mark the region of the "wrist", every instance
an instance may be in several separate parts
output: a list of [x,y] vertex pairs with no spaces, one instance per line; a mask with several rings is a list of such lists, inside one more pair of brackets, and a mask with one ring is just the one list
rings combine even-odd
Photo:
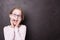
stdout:
[[18,27],[16,27],[14,28],[15,32],[18,32],[19,31]]

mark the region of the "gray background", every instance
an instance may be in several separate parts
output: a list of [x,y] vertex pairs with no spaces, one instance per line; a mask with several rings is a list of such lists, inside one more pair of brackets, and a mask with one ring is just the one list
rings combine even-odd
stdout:
[[12,8],[17,7],[21,7],[23,10],[25,17],[24,25],[25,23],[27,27],[27,31],[26,40],[60,40],[60,0],[0,0],[0,40],[4,40],[3,31],[3,27],[9,24],[9,13]]

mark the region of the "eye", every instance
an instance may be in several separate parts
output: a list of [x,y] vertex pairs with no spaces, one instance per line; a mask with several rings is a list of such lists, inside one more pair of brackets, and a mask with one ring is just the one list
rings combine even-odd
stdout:
[[14,16],[21,17],[21,15],[13,14]]

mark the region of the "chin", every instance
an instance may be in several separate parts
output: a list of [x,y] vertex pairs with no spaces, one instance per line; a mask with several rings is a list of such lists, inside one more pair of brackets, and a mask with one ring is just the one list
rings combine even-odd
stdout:
[[14,23],[15,26],[17,23]]

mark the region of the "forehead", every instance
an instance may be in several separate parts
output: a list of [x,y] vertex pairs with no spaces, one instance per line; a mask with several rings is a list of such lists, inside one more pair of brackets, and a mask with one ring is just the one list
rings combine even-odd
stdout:
[[16,14],[20,15],[21,14],[21,10],[19,9],[14,9],[12,13],[12,14]]

